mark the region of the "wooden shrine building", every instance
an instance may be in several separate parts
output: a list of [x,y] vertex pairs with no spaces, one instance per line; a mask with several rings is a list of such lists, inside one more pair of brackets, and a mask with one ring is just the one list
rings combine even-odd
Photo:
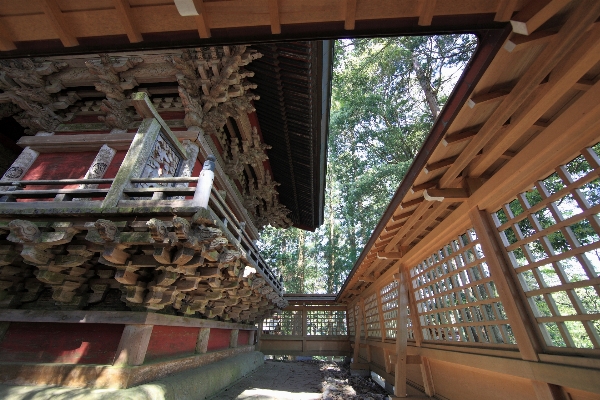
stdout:
[[[16,385],[30,384],[122,389],[124,394],[162,384],[168,396],[186,398],[186,388],[214,393],[207,366],[238,364],[243,375],[259,363],[263,355],[351,355],[353,371],[379,374],[395,397],[405,397],[408,385],[438,399],[600,400],[600,182],[600,3],[596,0],[165,0],[42,0],[29,2],[0,0],[0,107],[3,147],[23,150],[3,175],[0,211],[0,382]],[[448,33],[473,31],[479,38],[478,48],[339,294],[327,295],[283,294],[278,272],[265,264],[254,244],[263,225],[314,229],[322,222],[326,144],[332,43],[326,39],[354,36]]]

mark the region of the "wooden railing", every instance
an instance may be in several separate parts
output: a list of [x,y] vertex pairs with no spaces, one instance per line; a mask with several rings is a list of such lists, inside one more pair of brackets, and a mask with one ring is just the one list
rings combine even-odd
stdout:
[[[0,187],[0,216],[17,217],[25,214],[56,217],[96,215],[170,215],[175,214],[181,217],[191,217],[203,208],[209,217],[227,234],[229,241],[238,245],[246,254],[246,258],[254,269],[269,282],[272,287],[281,295],[283,291],[283,285],[278,273],[270,268],[260,254],[258,248],[246,230],[251,223],[240,221],[232,211],[219,191],[212,185],[214,166],[207,161],[199,177],[173,177],[143,178],[139,177],[155,142],[159,135],[163,135],[181,157],[185,160],[185,153],[178,141],[153,107],[144,93],[132,100],[139,114],[145,117],[115,177],[98,179],[68,179],[26,180],[2,183]],[[86,188],[64,189],[65,185],[111,185],[107,188]],[[48,186],[56,188],[38,190],[29,188],[38,186]],[[175,186],[175,184],[196,183],[196,187]],[[146,187],[135,187],[140,184],[153,184],[162,186]],[[34,200],[24,202],[19,200]]]
[[[346,320],[346,307],[342,305],[312,305],[310,306],[290,306],[281,312],[259,323],[258,332],[259,350],[265,354],[272,355],[311,356],[351,356],[352,350],[348,335]],[[284,297],[289,300],[289,295]]]

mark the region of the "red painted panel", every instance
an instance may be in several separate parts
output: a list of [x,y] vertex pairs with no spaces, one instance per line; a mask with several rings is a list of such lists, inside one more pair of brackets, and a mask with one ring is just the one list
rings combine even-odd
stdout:
[[163,358],[168,358],[176,356],[190,355],[194,355],[197,340],[199,332],[199,328],[178,327],[168,326],[160,326],[156,325],[153,328],[146,355],[145,361],[151,361]]
[[0,344],[0,362],[29,362],[79,364],[112,364],[124,329],[124,325],[112,324],[80,324],[11,322],[5,337]]
[[[97,151],[91,151],[87,152],[59,153],[43,153],[38,156],[36,160],[26,174],[23,180],[52,179],[74,179],[83,178],[97,154]],[[35,188],[41,188],[40,185]]]
[[217,350],[230,348],[229,347],[231,336],[231,329],[223,329],[211,328],[210,333],[207,349],[207,351]]
[[250,335],[250,331],[246,330],[239,330],[238,335],[238,340],[237,342],[238,346],[244,345],[248,345]]
[[[60,179],[76,179],[83,178],[98,152],[93,151],[91,152],[65,153],[43,153],[39,155],[31,167],[25,175],[23,180]],[[66,189],[79,187],[77,185],[67,185],[63,186],[26,186],[24,190],[36,190],[65,188]],[[45,199],[18,199],[19,202],[42,201]]]

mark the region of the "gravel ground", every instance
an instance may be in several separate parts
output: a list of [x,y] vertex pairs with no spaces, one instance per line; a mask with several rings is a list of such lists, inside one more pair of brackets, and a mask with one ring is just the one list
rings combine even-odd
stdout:
[[348,363],[332,362],[320,362],[320,368],[323,375],[322,389],[323,393],[322,400],[382,400],[387,399],[387,392],[369,377],[351,376]]

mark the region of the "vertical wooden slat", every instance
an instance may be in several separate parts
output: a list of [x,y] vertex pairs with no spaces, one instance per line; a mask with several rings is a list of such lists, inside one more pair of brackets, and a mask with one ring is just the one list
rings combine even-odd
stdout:
[[516,283],[504,256],[504,252],[497,241],[497,237],[486,212],[474,208],[469,214],[487,261],[488,266],[507,316],[510,325],[514,334],[520,352],[523,359],[531,361],[539,361],[538,354],[542,349],[534,324],[531,320],[525,306],[521,300],[520,290]]
[[381,339],[382,343],[386,338],[386,333],[385,326],[384,317],[382,308],[381,287],[377,289],[376,296],[378,307],[379,323],[380,327]]
[[407,312],[408,304],[407,282],[403,273],[402,274],[403,266],[401,263],[398,273],[393,276],[398,282],[398,310],[397,323],[396,346],[396,359],[395,374],[394,395],[398,397],[407,397],[406,384],[406,365],[407,343],[407,326],[408,316]]
[[[358,315],[355,318],[355,331],[354,346],[353,359],[353,363],[358,363],[359,358],[360,346],[360,339],[361,325],[363,321],[363,317],[362,312],[359,311]],[[355,305],[354,304],[352,312],[354,312],[354,308],[357,306]]]
[[302,307],[302,338],[303,336],[302,345],[302,352],[308,351],[307,350],[306,346],[307,328],[307,312],[306,307]]

